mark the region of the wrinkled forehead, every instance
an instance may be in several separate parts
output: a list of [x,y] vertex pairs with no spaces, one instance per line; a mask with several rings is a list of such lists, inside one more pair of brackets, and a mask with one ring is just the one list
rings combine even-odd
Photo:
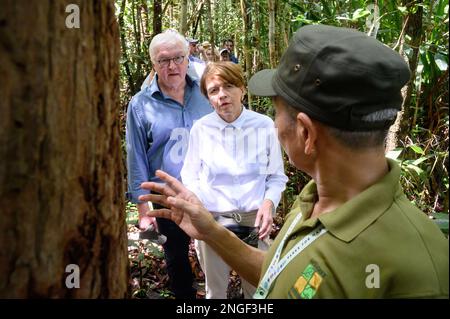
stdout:
[[172,44],[168,43],[168,44],[165,43],[160,45],[156,48],[156,53],[155,55],[156,59],[171,57],[183,55],[185,53],[184,49],[181,45],[177,44]]

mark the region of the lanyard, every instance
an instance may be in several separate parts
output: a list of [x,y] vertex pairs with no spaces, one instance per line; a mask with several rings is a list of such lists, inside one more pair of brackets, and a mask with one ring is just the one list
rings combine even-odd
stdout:
[[256,299],[265,299],[273,282],[285,267],[301,252],[318,238],[328,231],[321,225],[320,225],[314,229],[287,252],[287,254],[280,260],[281,251],[287,239],[292,232],[293,229],[300,220],[303,214],[299,213],[289,227],[286,233],[278,247],[270,264],[253,297]]

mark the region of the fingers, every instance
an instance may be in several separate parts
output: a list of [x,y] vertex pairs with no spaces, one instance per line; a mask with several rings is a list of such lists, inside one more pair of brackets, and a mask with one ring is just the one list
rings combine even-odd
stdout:
[[175,194],[177,194],[182,193],[187,191],[187,188],[179,181],[175,178],[163,171],[159,170],[157,170],[155,174],[168,185],[172,192],[172,194],[164,194],[170,196],[175,196]]
[[254,227],[259,227],[261,223],[262,215],[258,213],[255,220]]
[[152,218],[152,222],[151,222],[154,228],[157,232],[159,232],[159,228],[157,222],[156,223],[156,218]]
[[145,230],[148,229],[151,224],[153,224],[154,218],[152,217],[147,216],[145,212],[139,219],[138,225],[141,230]]
[[167,201],[171,206],[176,208],[179,210],[188,212],[190,214],[195,213],[198,211],[198,207],[195,206],[187,201],[183,199],[172,197],[168,197]]
[[155,194],[149,194],[145,195],[142,195],[137,198],[141,201],[146,201],[159,204],[160,205],[169,208],[170,206],[170,205],[167,201],[167,196],[163,195]]
[[271,218],[264,218],[261,225],[259,233],[259,238],[262,239],[269,235],[272,229],[272,223],[273,219]]
[[176,195],[174,191],[168,187],[168,186],[161,183],[147,182],[145,182],[141,184],[141,188],[144,189],[150,190],[154,192],[168,196],[174,196]]
[[146,214],[147,216],[152,217],[164,218],[169,219],[175,221],[174,218],[172,211],[168,209],[158,209],[156,210],[148,211]]

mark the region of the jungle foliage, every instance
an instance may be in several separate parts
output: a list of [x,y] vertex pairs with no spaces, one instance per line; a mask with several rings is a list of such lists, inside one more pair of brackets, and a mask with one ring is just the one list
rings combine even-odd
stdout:
[[[148,56],[148,46],[153,35],[168,28],[176,29],[187,36],[214,43],[216,47],[221,47],[223,39],[232,38],[235,43],[235,53],[248,77],[264,67],[275,67],[293,32],[303,25],[318,23],[355,28],[375,37],[404,56],[410,67],[413,77],[408,86],[404,88],[405,101],[402,112],[389,139],[387,148],[388,156],[397,160],[402,166],[402,184],[410,200],[428,214],[439,219],[438,223],[443,231],[448,233],[448,145],[449,141],[448,88],[448,0],[377,0],[373,1],[361,0],[344,1],[340,0],[317,0],[303,1],[281,0],[198,0],[167,1],[125,0],[116,0],[116,13],[120,28],[122,54],[121,63],[121,104],[124,112],[130,99],[139,89],[142,81],[152,68]],[[288,211],[294,197],[310,178],[286,163],[286,170],[290,180],[278,211],[281,219]],[[249,108],[273,116],[273,111],[270,100],[248,96]]]

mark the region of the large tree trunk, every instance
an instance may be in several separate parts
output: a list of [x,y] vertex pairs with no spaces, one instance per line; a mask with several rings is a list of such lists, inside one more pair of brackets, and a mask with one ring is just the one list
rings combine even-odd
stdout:
[[[66,28],[66,10],[69,1],[46,0],[35,1],[19,0],[3,0],[0,12],[0,74],[2,81],[0,88],[1,115],[0,120],[0,210],[0,298],[48,297],[103,298],[119,298],[127,296],[128,277],[127,244],[123,192],[123,173],[121,157],[119,127],[119,38],[113,1],[70,1],[80,7],[80,28]],[[66,272],[66,267],[71,264],[78,265],[80,272],[79,288],[67,288],[67,277],[76,275],[75,271]]]

